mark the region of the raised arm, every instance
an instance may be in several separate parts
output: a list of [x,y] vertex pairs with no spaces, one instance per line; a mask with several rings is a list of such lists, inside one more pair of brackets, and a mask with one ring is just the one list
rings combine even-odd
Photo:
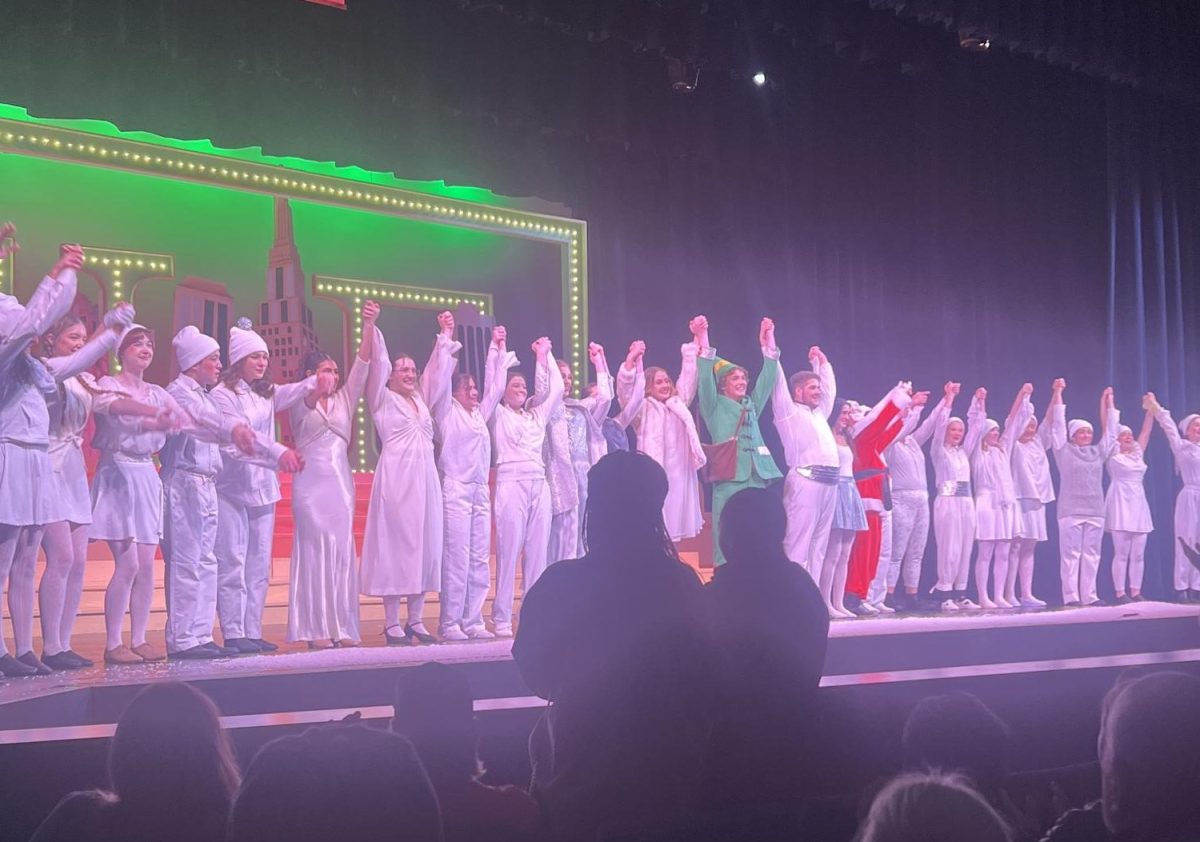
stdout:
[[419,381],[419,387],[423,397],[433,416],[440,423],[450,409],[453,374],[455,368],[453,354],[463,347],[453,339],[455,327],[453,315],[447,310],[438,315],[439,330],[431,356]]
[[827,419],[831,416],[836,401],[837,387],[834,369],[824,352],[817,345],[809,349],[809,360],[811,368],[818,376],[821,384],[822,394],[818,409]]
[[1045,425],[1048,429],[1051,450],[1056,451],[1061,450],[1067,446],[1066,409],[1063,396],[1066,385],[1064,378],[1059,378],[1053,381],[1051,401],[1048,407]]
[[1008,453],[1012,453],[1016,442],[1024,430],[1032,416],[1032,405],[1029,399],[1033,389],[1032,383],[1025,383],[1018,392],[1005,422],[1003,432],[1004,445]]
[[362,327],[362,338],[355,358],[347,375],[343,391],[352,411],[364,394],[369,375],[375,337],[375,326],[381,309],[379,304],[372,300],[366,300],[361,313]]
[[1143,423],[1137,437],[1138,444],[1144,454],[1148,445],[1154,422],[1154,415],[1152,411],[1147,410],[1144,415]]
[[964,448],[968,455],[972,457],[979,451],[981,443],[985,434],[987,417],[986,404],[987,390],[980,386],[974,394],[968,411],[966,436],[964,442]]
[[1148,411],[1153,413],[1167,439],[1173,454],[1178,457],[1184,444],[1184,440],[1169,410],[1161,406],[1153,392],[1148,392],[1143,400],[1143,405]]
[[763,318],[760,324],[759,340],[764,359],[763,366],[755,383],[751,396],[751,400],[757,412],[761,413],[774,392],[780,369],[778,364],[779,352],[774,333],[775,329],[773,321],[769,318]]
[[1108,458],[1118,447],[1117,440],[1120,426],[1120,412],[1115,405],[1112,387],[1107,387],[1102,394],[1101,405],[1103,410],[1101,418],[1101,436],[1099,444],[1104,458]]
[[23,308],[10,297],[4,297],[12,305],[0,322],[0,366],[6,366],[27,349],[31,343],[52,326],[68,311],[75,296],[77,283],[76,270],[82,266],[84,252],[77,246],[64,246],[59,259],[49,273],[41,282]]
[[580,402],[599,426],[606,419],[613,399],[613,384],[603,347],[599,343],[589,343],[588,351],[590,360],[596,371],[596,381],[597,387],[595,395],[583,398]]
[[537,368],[545,372],[547,386],[546,399],[531,410],[543,425],[547,423],[551,415],[562,402],[564,394],[564,385],[561,372],[553,355],[551,341],[546,337],[541,337],[533,343],[532,348],[537,359]]
[[645,341],[637,340],[631,344],[626,358],[618,372],[617,383],[617,395],[621,410],[615,419],[624,428],[632,424],[637,417],[644,403],[646,386],[645,382],[644,363]]
[[282,413],[287,411],[307,397],[317,386],[316,376],[312,375],[298,382],[277,385],[272,398],[274,408],[277,413]]
[[371,360],[365,392],[369,408],[372,413],[378,413],[385,406],[387,398],[387,384],[391,374],[391,364],[385,339],[377,325],[372,325],[374,336],[371,347]]
[[481,395],[479,410],[485,419],[490,419],[504,394],[508,370],[518,365],[516,355],[506,350],[506,328],[502,326],[493,327],[492,340],[489,346],[485,367],[485,383]]
[[685,406],[690,406],[696,396],[697,388],[697,360],[700,349],[699,345],[694,341],[681,345],[681,363],[680,374],[676,381],[676,393]]
[[[646,387],[643,361],[643,357],[639,355],[636,362],[634,370],[632,396],[630,400],[621,407],[621,411],[616,415],[614,420],[624,429],[630,426],[638,416],[644,404]],[[677,400],[677,396],[672,396]]]
[[930,416],[934,423],[932,431],[933,448],[944,448],[946,433],[950,421],[953,404],[961,389],[961,384],[951,381],[944,384],[944,395],[938,409]]
[[[72,354],[46,358],[44,362],[47,368],[59,383],[89,369],[116,347],[120,335],[126,325],[115,322],[111,327],[107,325],[77,351]],[[132,323],[133,309],[130,305],[119,305],[123,317],[127,310],[129,323]],[[113,309],[105,317],[105,323],[117,310]]]
[[797,409],[793,396],[789,392],[789,379],[785,374],[780,357],[773,361],[764,360],[764,367],[772,365],[776,368],[776,372],[772,392],[772,410],[773,418],[777,426],[795,414]]

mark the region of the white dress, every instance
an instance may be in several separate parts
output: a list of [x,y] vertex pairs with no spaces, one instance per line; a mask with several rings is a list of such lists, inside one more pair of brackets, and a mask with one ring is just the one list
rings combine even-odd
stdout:
[[350,444],[356,407],[364,391],[370,364],[356,358],[343,387],[330,397],[324,407],[320,401],[311,410],[303,400],[292,406],[289,417],[296,448],[304,458],[304,469],[294,476],[292,488],[292,508],[295,526],[289,584],[288,641],[339,640],[359,640],[359,593],[357,559],[354,537],[355,487],[347,453]]
[[1020,420],[1005,425],[999,445],[986,448],[983,443],[990,426],[981,402],[973,399],[968,415],[968,440],[973,492],[975,496],[976,539],[982,541],[1009,541],[1015,536],[1016,520],[1016,494],[1012,475],[1010,457],[1016,433],[1020,426]]
[[1114,452],[1106,462],[1110,481],[1105,500],[1106,513],[1105,520],[1106,531],[1112,532],[1149,533],[1153,531],[1153,522],[1144,487],[1144,477],[1148,468],[1140,448],[1136,447],[1132,453]]
[[420,387],[407,399],[387,387],[392,367],[382,333],[376,328],[372,360],[366,391],[373,422],[382,445],[372,485],[361,564],[360,585],[363,594],[374,596],[412,595],[439,591],[443,535],[442,495],[434,457],[434,423]]
[[137,543],[155,545],[161,542],[163,531],[163,488],[153,457],[164,447],[167,433],[158,431],[140,432],[141,419],[108,414],[108,408],[115,399],[125,397],[158,407],[170,407],[175,413],[183,412],[166,390],[154,384],[143,383],[140,391],[127,391],[127,387],[113,376],[105,376],[96,382],[100,394],[95,398],[96,428],[93,445],[102,454],[92,485],[92,522],[88,540],[132,540]]
[[1026,443],[1019,440],[1034,413],[1030,398],[1026,396],[1022,413],[1025,420],[1017,431],[1018,439],[1014,442],[1011,453],[1011,462],[1015,488],[1017,495],[1017,520],[1015,537],[1038,542],[1048,541],[1046,517],[1046,506],[1055,500],[1047,452],[1051,445],[1049,423],[1039,426],[1034,437]]
[[668,478],[668,492],[663,508],[664,521],[671,539],[676,542],[698,535],[704,526],[698,472],[707,462],[689,406],[695,398],[697,386],[697,345],[688,342],[682,348],[682,367],[676,383],[676,394],[664,402],[652,397],[645,397],[644,376],[623,366],[618,370],[617,393],[620,405],[626,410],[633,409],[631,423],[636,435],[638,450],[648,455],[662,466]]

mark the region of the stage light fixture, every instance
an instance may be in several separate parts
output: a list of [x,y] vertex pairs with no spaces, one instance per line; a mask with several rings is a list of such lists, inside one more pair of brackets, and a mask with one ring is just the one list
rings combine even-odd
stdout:
[[753,74],[752,80],[756,87],[764,87],[768,81],[766,74],[762,71],[758,71]]
[[693,93],[698,86],[699,78],[699,67],[693,67],[683,60],[671,57],[668,61],[668,74],[672,90],[679,93]]
[[973,52],[985,52],[989,50],[991,45],[990,39],[970,32],[959,32],[960,46],[963,50]]

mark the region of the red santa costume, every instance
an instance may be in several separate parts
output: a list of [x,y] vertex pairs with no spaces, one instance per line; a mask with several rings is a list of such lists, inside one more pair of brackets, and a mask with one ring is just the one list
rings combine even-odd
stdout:
[[876,574],[885,540],[885,531],[890,531],[890,499],[887,463],[883,453],[899,436],[903,427],[899,415],[911,402],[911,384],[901,382],[880,402],[855,423],[853,439],[855,480],[867,514],[868,530],[857,534],[851,553],[847,577],[846,592],[860,598],[863,613],[878,613],[878,609],[866,603],[869,587]]

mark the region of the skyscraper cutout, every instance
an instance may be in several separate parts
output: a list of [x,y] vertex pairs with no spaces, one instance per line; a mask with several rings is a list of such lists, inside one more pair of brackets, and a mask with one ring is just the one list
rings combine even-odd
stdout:
[[288,199],[275,196],[274,204],[275,238],[270,250],[266,278],[266,299],[259,304],[258,329],[269,349],[272,378],[278,384],[297,380],[304,356],[319,346],[313,325],[313,314],[307,303],[306,282],[294,236],[292,215]]

